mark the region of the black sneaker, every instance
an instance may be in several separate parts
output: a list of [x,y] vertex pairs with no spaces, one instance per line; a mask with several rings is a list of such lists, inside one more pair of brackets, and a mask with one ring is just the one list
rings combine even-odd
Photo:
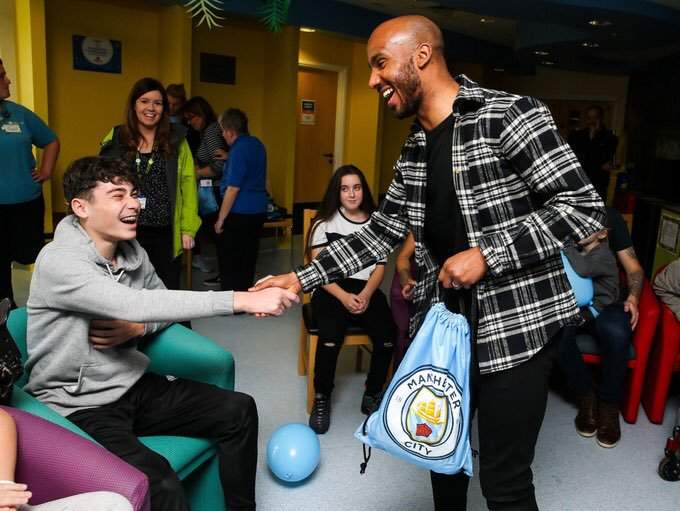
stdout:
[[375,394],[371,394],[365,391],[362,398],[361,408],[361,412],[366,415],[370,415],[376,411],[379,407],[382,397],[382,393]]
[[320,394],[315,394],[314,402],[309,421],[310,428],[317,434],[323,434],[327,432],[330,426],[331,406],[330,397]]
[[204,279],[203,283],[205,286],[214,287],[220,287],[221,285],[221,279],[219,275],[212,278],[206,279]]

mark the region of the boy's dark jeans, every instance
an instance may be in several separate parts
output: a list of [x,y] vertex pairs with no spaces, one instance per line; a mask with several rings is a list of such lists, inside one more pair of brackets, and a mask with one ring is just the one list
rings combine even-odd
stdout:
[[591,370],[587,367],[575,342],[575,336],[579,333],[586,333],[592,336],[597,342],[602,359],[601,381],[596,395],[603,401],[611,403],[619,403],[622,398],[629,351],[633,333],[630,324],[630,315],[624,309],[624,304],[619,301],[604,308],[596,318],[588,320],[583,326],[568,328],[560,347],[559,362],[567,376],[568,384],[575,396],[583,396],[594,390],[594,385]]
[[180,481],[166,459],[143,445],[138,436],[165,435],[191,436],[216,439],[218,448],[220,477],[228,510],[255,510],[255,479],[257,455],[258,416],[254,400],[249,395],[222,389],[213,385],[182,379],[170,381],[165,377],[147,373],[117,401],[108,405],[79,411],[67,417],[106,448],[146,474],[150,481],[151,505],[153,511],[187,511],[189,506]]

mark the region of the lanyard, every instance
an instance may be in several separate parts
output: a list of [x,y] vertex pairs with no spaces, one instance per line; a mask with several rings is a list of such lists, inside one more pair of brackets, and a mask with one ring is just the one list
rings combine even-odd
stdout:
[[136,170],[138,175],[143,174],[141,175],[147,176],[152,167],[154,162],[154,157],[156,154],[156,146],[155,143],[150,156],[146,163],[144,170],[141,173],[141,154],[138,149],[135,160]]
[[11,113],[7,110],[4,101],[0,101],[0,119],[3,123],[8,119],[11,117]]

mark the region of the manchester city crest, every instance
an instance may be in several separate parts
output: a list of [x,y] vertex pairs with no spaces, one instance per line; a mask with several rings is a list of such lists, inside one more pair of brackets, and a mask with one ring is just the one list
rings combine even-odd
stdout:
[[457,447],[463,430],[463,415],[461,411],[461,392],[459,384],[449,372],[433,366],[422,366],[401,379],[386,398],[387,404],[384,422],[386,430],[392,439],[404,449],[414,455],[427,459],[442,459],[451,456]]

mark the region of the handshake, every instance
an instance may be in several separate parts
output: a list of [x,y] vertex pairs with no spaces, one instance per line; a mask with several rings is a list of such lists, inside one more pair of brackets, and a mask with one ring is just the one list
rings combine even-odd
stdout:
[[245,312],[260,317],[281,315],[286,309],[299,302],[298,294],[301,290],[301,286],[295,272],[277,276],[268,276],[260,280],[247,292],[234,292],[234,312]]

